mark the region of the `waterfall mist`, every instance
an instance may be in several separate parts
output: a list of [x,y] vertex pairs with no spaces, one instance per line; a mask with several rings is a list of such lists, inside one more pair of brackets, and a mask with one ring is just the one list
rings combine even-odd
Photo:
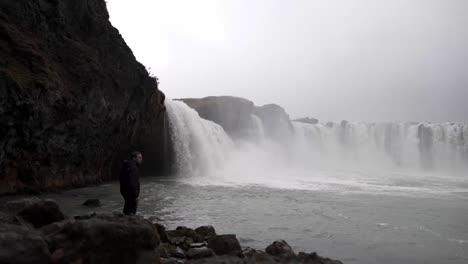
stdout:
[[276,127],[266,126],[260,117],[254,114],[250,116],[242,130],[241,136],[230,137],[220,125],[202,118],[192,109],[183,102],[166,100],[169,122],[176,158],[175,170],[180,176],[193,183],[202,184],[263,185],[280,188],[337,190],[341,191],[416,192],[442,193],[448,191],[458,191],[449,182],[465,181],[468,168],[468,125],[459,123],[434,124],[422,123],[355,123],[344,121],[340,123],[322,123],[310,124],[298,122],[279,122]]

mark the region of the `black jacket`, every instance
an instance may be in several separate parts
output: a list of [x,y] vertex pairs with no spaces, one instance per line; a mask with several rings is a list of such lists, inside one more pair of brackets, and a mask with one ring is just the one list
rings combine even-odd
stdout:
[[124,198],[134,198],[138,197],[140,192],[139,171],[139,167],[135,160],[125,160],[123,162],[119,179],[120,181],[120,192]]

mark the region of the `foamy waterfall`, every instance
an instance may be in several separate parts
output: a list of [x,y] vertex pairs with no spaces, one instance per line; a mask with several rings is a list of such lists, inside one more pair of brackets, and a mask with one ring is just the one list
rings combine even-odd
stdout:
[[184,103],[180,101],[166,100],[166,104],[169,121],[169,127],[175,155],[175,168],[178,173],[186,175],[194,175],[206,173],[223,165],[233,147],[233,142],[225,132],[221,126],[213,122],[200,118],[197,112],[189,107]]
[[411,168],[450,170],[462,170],[468,168],[468,124],[438,124],[416,123],[388,123],[372,124],[343,122],[339,124],[330,123],[326,124],[308,124],[293,122],[297,140],[306,146],[305,153],[318,160],[321,164],[334,162],[335,166],[358,165],[362,166]]
[[[315,169],[336,170],[357,169],[398,170],[411,169],[432,171],[436,170],[451,171],[468,171],[468,124],[388,123],[352,123],[344,121],[340,123],[325,123],[311,124],[292,122],[292,134],[287,134],[284,140],[268,137],[261,119],[252,113],[250,122],[251,128],[245,132],[246,138],[232,140],[219,124],[200,118],[196,111],[187,106],[184,102],[167,100],[166,103],[172,140],[176,157],[176,168],[178,172],[187,175],[208,174],[217,169],[226,171],[233,170],[237,175],[243,173],[234,168],[245,168],[254,169],[261,173],[264,168],[286,169],[291,168],[300,168],[306,171]],[[287,131],[291,129],[290,125],[280,129]]]

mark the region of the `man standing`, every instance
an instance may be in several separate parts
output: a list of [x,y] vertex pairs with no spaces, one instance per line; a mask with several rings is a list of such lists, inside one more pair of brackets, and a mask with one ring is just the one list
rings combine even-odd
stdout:
[[143,160],[142,153],[138,151],[131,152],[130,160],[124,160],[119,178],[120,182],[120,192],[125,200],[125,204],[122,212],[126,215],[135,215],[137,209],[138,199],[140,191],[139,172],[139,168]]

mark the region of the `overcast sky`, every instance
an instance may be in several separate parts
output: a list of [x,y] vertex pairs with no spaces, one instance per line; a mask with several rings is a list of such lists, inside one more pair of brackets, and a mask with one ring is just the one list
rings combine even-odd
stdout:
[[118,29],[138,59],[160,79],[160,88],[169,98],[200,97],[215,95],[232,95],[250,99],[258,105],[276,103],[284,107],[292,118],[307,116],[316,117],[323,120],[380,121],[468,121],[468,0],[211,0],[131,0],[107,0],[111,22]]

